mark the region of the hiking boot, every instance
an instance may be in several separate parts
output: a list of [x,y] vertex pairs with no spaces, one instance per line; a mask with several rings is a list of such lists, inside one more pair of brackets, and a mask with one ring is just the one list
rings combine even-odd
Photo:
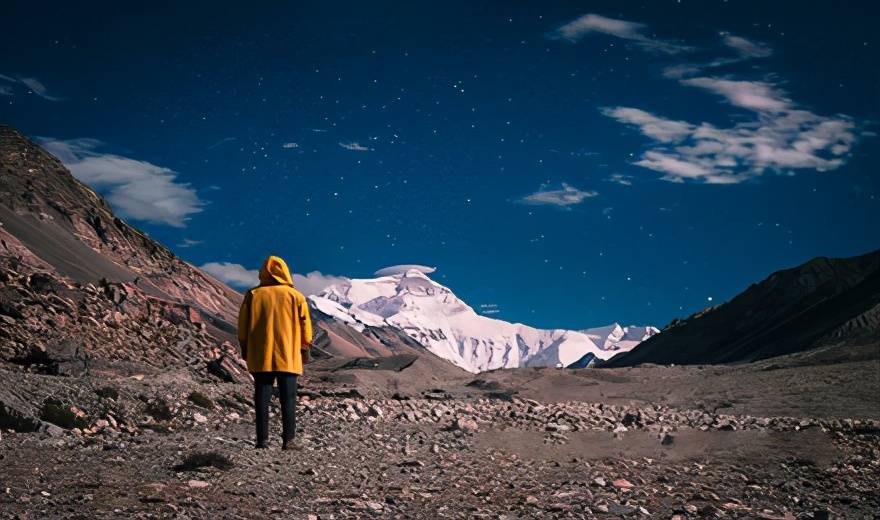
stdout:
[[283,441],[282,446],[282,450],[287,451],[298,451],[303,449],[303,444],[301,440],[295,439],[291,439]]

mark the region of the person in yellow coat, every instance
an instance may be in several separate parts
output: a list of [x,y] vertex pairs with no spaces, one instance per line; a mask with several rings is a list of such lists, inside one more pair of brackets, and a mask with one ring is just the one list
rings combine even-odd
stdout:
[[288,267],[284,260],[276,256],[269,256],[262,265],[259,274],[259,285],[247,291],[240,310],[238,324],[238,337],[243,357],[247,363],[248,371],[253,375],[255,390],[254,398],[256,413],[256,448],[266,448],[268,444],[268,409],[274,381],[278,382],[282,414],[282,449],[290,448],[296,432],[295,410],[296,406],[297,379],[303,372],[303,358],[307,358],[312,339],[312,328],[307,300],[295,287]]

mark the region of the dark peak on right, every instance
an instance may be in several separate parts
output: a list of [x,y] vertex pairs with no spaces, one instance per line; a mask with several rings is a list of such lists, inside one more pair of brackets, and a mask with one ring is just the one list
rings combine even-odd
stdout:
[[880,250],[848,258],[817,257],[799,266],[775,272],[762,281],[751,286],[728,302],[671,323],[659,334],[645,341],[629,352],[622,353],[603,363],[603,367],[623,367],[647,363],[660,364],[702,364],[747,362],[796,353],[809,353],[816,362],[828,363],[848,360],[855,356],[876,355],[880,341]]

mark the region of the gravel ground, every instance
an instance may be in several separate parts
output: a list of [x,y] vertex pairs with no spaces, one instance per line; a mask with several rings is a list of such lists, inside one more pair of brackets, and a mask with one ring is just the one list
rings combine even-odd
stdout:
[[[311,384],[307,378],[299,406],[300,448],[282,452],[276,440],[269,450],[254,450],[247,385],[212,382],[180,374],[152,379],[124,378],[106,381],[0,372],[3,385],[16,385],[19,396],[39,389],[66,409],[76,399],[80,422],[32,433],[4,432],[0,445],[0,518],[255,518],[270,515],[291,518],[712,518],[874,518],[880,511],[880,422],[877,417],[849,418],[754,416],[657,404],[613,404],[576,401],[542,402],[517,396],[493,399],[437,389],[395,399],[359,397],[357,389]],[[608,382],[606,390],[613,394],[616,383]]]

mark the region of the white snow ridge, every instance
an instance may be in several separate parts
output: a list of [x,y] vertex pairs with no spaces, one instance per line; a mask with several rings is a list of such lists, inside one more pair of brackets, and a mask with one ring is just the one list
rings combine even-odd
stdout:
[[602,360],[620,352],[629,350],[658,331],[655,327],[622,327],[616,323],[605,327],[576,331],[559,329],[544,330],[491,318],[479,314],[445,287],[430,279],[424,269],[415,268],[371,279],[352,279],[332,285],[309,299],[317,310],[361,331],[367,326],[389,326],[399,329],[435,354],[470,372],[477,372],[500,368],[569,365],[590,352]]

